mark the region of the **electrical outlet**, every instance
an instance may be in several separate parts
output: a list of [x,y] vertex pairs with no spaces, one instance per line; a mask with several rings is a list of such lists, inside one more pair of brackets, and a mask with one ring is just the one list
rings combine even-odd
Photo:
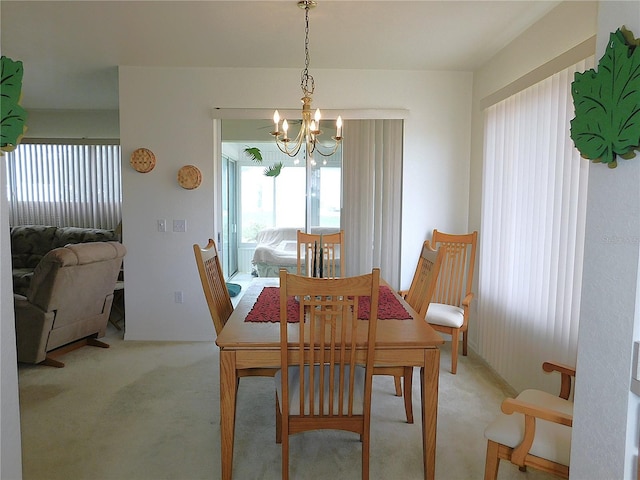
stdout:
[[183,233],[181,232],[186,232],[186,220],[173,220],[173,232],[178,232]]
[[174,294],[174,299],[175,303],[183,304],[183,292],[181,291],[175,291]]
[[167,230],[166,223],[166,219],[158,219],[157,222],[157,231],[160,232],[166,232]]

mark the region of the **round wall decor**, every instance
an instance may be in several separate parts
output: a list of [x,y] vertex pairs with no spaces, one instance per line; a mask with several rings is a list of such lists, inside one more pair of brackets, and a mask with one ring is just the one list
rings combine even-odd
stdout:
[[202,175],[200,171],[196,166],[192,165],[187,165],[182,167],[179,171],[177,176],[177,180],[180,186],[184,188],[189,190],[197,188],[200,184],[202,179]]
[[147,173],[151,171],[155,167],[156,161],[155,155],[149,149],[143,148],[138,148],[132,153],[130,161],[131,166],[138,172],[143,173]]

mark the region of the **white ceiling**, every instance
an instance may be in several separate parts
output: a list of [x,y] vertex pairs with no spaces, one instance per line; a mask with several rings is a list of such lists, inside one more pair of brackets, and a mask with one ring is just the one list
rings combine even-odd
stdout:
[[[118,109],[117,66],[243,67],[304,68],[304,12],[296,6],[296,0],[232,1],[202,0],[198,1],[128,0],[19,1],[1,0],[0,9],[2,54],[24,63],[23,107],[43,109]],[[322,68],[473,71],[560,2],[555,0],[467,1],[364,1],[320,0],[310,14],[310,72]]]

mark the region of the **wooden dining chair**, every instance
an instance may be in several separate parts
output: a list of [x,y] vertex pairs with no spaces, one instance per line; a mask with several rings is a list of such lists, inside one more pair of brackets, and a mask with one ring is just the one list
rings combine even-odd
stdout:
[[[282,479],[289,479],[289,436],[311,430],[328,429],[343,430],[359,434],[362,445],[362,479],[369,479],[370,427],[372,380],[378,310],[380,271],[374,268],[371,274],[348,278],[322,279],[290,274],[283,268],[280,272],[280,332],[281,368],[275,375],[276,397],[276,439],[282,446]],[[291,297],[295,298],[293,308],[299,320],[299,328],[291,328],[288,318],[291,313],[288,309]],[[358,320],[360,301],[370,301],[369,320]]]
[[[432,250],[428,241],[424,241],[418,262],[409,290],[399,292],[408,304],[419,314],[420,318],[424,318],[432,298],[435,288],[444,255],[444,250]],[[413,423],[412,394],[413,367],[377,366],[374,369],[374,375],[393,375],[397,396],[404,396],[405,410],[408,423]],[[404,393],[401,385],[401,379],[404,379]]]
[[[203,290],[214,326],[216,335],[219,335],[233,311],[233,305],[226,284],[217,249],[213,239],[209,239],[207,245],[203,248],[196,244],[193,245],[194,252],[197,266]],[[278,368],[253,368],[236,371],[238,372],[237,382],[241,377],[250,376],[273,376]]]
[[515,398],[508,398],[504,400],[497,418],[485,429],[484,435],[487,440],[485,471],[484,480],[496,480],[501,459],[505,459],[516,465],[523,471],[530,467],[550,473],[563,478],[569,478],[569,473],[573,412],[573,402],[570,398],[572,382],[576,372],[573,367],[551,362],[544,362],[543,370],[548,373],[556,371],[561,374],[561,382],[560,395],[556,396],[544,391],[533,389],[524,390]]
[[343,229],[336,233],[324,234],[317,234],[307,233],[297,230],[297,274],[302,275],[332,278],[345,277],[344,234]]
[[197,266],[204,293],[214,326],[216,335],[219,335],[226,323],[233,310],[231,299],[226,284],[215,242],[210,238],[207,244],[203,249],[197,244],[193,245],[194,252]]
[[443,233],[434,228],[430,244],[432,248],[438,248],[444,250],[445,254],[434,294],[426,314],[426,320],[437,331],[450,335],[452,340],[451,355],[451,373],[455,374],[457,370],[459,343],[459,336],[462,332],[463,340],[462,354],[467,356],[467,336],[471,302],[474,296],[472,289],[478,231],[466,234],[453,234]]

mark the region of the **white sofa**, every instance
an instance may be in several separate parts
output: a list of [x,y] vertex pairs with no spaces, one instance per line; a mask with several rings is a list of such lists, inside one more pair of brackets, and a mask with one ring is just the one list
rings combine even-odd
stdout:
[[[282,227],[280,228],[268,228],[261,231],[257,234],[257,245],[254,252],[252,263],[259,277],[278,277],[280,268],[285,268],[291,273],[296,273],[297,269],[297,257],[296,253],[297,243],[297,230],[305,231],[303,227]],[[311,227],[310,232],[316,234],[326,234],[339,232],[339,228],[333,227]]]

